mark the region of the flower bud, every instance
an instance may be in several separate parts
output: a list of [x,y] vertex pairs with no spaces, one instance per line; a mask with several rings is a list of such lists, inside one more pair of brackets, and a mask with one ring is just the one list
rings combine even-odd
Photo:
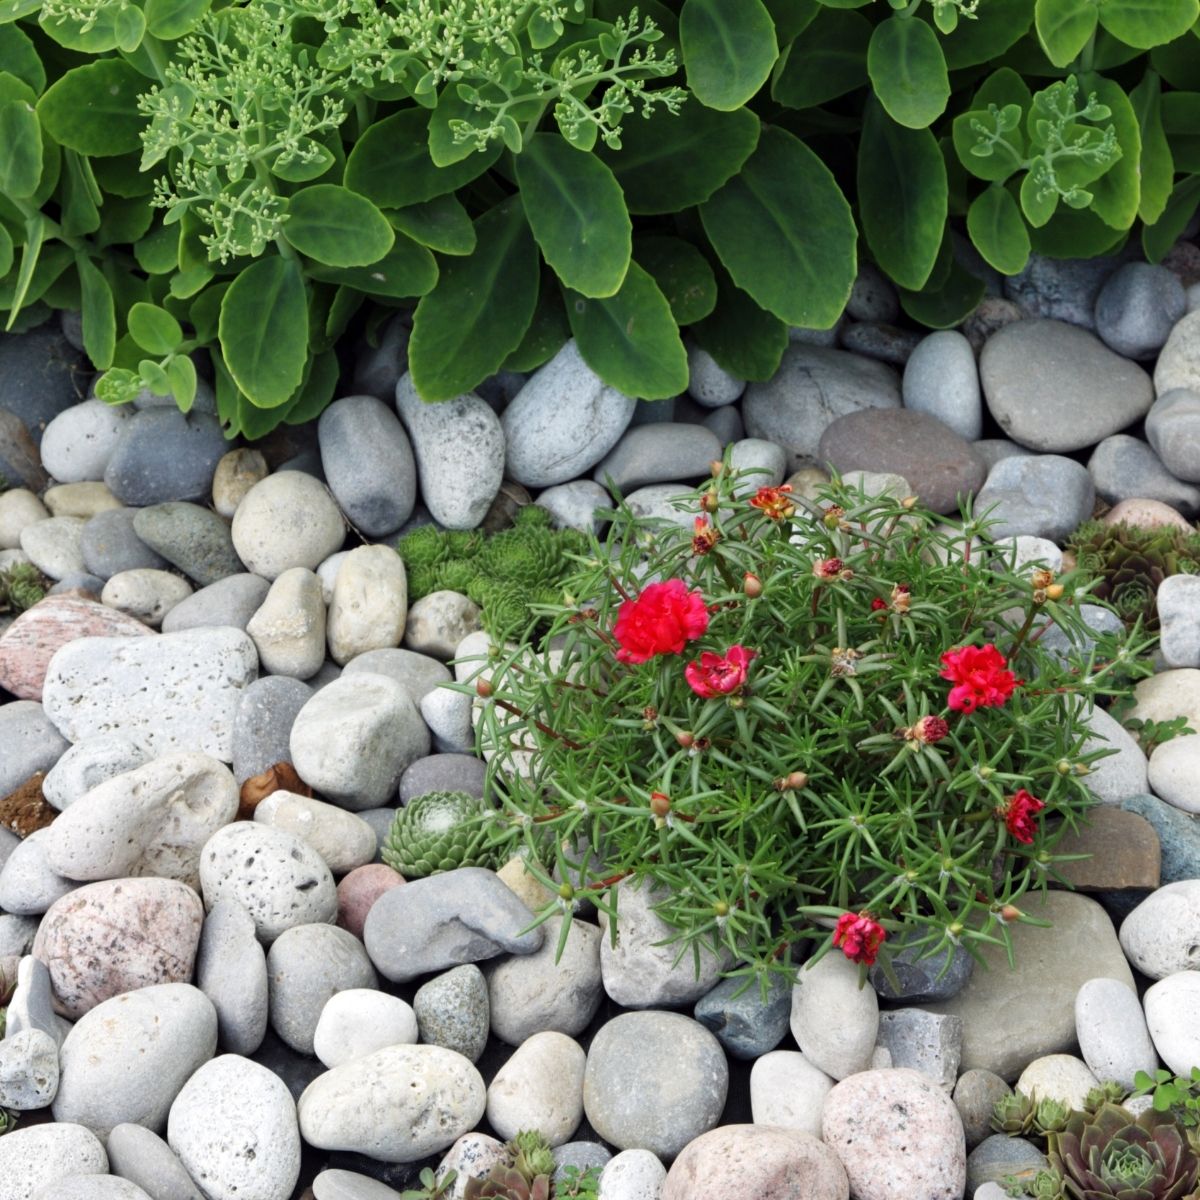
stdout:
[[569,881],[564,881],[558,890],[558,895],[562,900],[567,901],[573,900],[575,895],[575,890]]
[[1064,588],[1062,584],[1054,583],[1045,588],[1045,592],[1048,599],[1056,601],[1060,599],[1064,593]]
[[809,778],[807,774],[801,771],[794,771],[785,776],[775,780],[775,787],[781,791],[791,791],[800,790],[807,786]]
[[764,585],[759,577],[752,573],[746,572],[743,578],[743,592],[747,597],[752,599],[757,598],[762,595],[764,589]]
[[1061,775],[1066,775],[1070,773],[1072,768],[1070,762],[1065,759],[1061,759],[1056,764],[1056,770]]
[[681,748],[690,749],[694,745],[696,740],[694,734],[689,731],[678,731],[675,736],[676,741]]
[[653,814],[656,818],[663,819],[670,813],[670,798],[661,792],[652,792],[650,799],[650,807]]
[[1053,572],[1045,569],[1038,569],[1033,572],[1031,579],[1033,589],[1046,589],[1053,583],[1054,577]]
[[900,502],[901,506],[907,510],[910,510],[915,507],[918,502],[919,497],[915,495],[910,495],[903,498]]
[[709,489],[700,499],[700,506],[703,511],[711,513],[717,511],[719,504],[719,497],[717,491]]
[[489,698],[493,693],[493,687],[489,680],[481,678],[476,682],[476,692],[479,697],[484,698]]
[[1024,915],[1022,910],[1011,904],[1007,904],[1000,909],[999,913],[1000,919],[1006,923],[1020,919]]
[[718,917],[724,917],[728,915],[729,911],[729,907],[728,903],[722,900],[713,904],[713,914]]
[[724,463],[720,460],[711,460],[709,466],[710,474],[715,478],[720,476],[724,468]]
[[922,743],[933,744],[948,736],[950,727],[942,717],[927,715],[919,719],[910,729],[906,730],[905,736],[913,740],[914,744]]

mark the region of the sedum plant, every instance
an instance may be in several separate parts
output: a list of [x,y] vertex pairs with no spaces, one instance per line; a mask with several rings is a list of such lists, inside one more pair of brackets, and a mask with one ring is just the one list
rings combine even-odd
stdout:
[[568,600],[547,635],[526,646],[497,647],[479,666],[477,723],[492,790],[504,809],[491,836],[510,850],[523,842],[531,871],[559,893],[543,919],[587,896],[618,921],[620,882],[647,880],[664,890],[656,911],[676,932],[681,958],[708,945],[752,973],[789,968],[799,943],[814,941],[865,965],[900,945],[935,954],[959,943],[976,955],[984,943],[1006,944],[1023,895],[1052,877],[1059,834],[1078,825],[1093,803],[1086,773],[1102,752],[1085,752],[1090,706],[1134,677],[1140,642],[1103,634],[1088,658],[1064,661],[1042,650],[1031,630],[1045,616],[1076,636],[1083,630],[1075,605],[1087,590],[1040,570],[1016,574],[1003,558],[969,548],[987,524],[967,513],[961,531],[949,531],[914,503],[836,488],[817,506],[777,486],[739,494],[733,471],[724,467],[684,509],[686,524],[644,522],[621,510],[608,540],[567,584]]

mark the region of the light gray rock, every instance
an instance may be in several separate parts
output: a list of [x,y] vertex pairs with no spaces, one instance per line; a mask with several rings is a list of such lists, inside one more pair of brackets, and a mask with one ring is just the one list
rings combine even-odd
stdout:
[[216,465],[229,446],[215,416],[197,410],[185,415],[172,404],[168,407],[150,409],[136,413],[125,423],[105,469],[104,481],[121,503],[133,507],[143,507],[170,501],[203,501],[209,496]]
[[487,1120],[500,1139],[512,1139],[523,1130],[537,1130],[552,1147],[566,1143],[576,1131],[583,1116],[583,1082],[587,1054],[574,1039],[558,1032],[544,1030],[526,1039],[500,1068],[487,1089]]
[[528,930],[534,916],[492,871],[475,867],[463,867],[406,883],[383,894],[370,909],[364,928],[364,941],[372,962],[386,978],[398,983],[451,966],[486,960],[502,953],[531,954],[541,946],[545,937],[542,927]]
[[688,394],[700,405],[706,408],[718,408],[735,403],[742,395],[746,386],[746,381],[737,377],[720,366],[707,351],[692,344],[687,350],[689,375]]
[[591,480],[580,479],[547,488],[538,496],[536,503],[551,513],[553,527],[557,529],[574,529],[587,534],[598,534],[602,521],[596,517],[597,510],[608,510],[611,505],[611,500],[605,488]]
[[949,1093],[957,1080],[962,1041],[962,1018],[951,1014],[932,1014],[917,1008],[906,1007],[880,1014],[877,1044],[888,1051],[894,1068],[912,1068],[928,1077]]
[[592,478],[598,483],[614,487],[622,493],[650,484],[670,481],[699,479],[709,475],[711,461],[720,458],[722,447],[716,436],[702,426],[666,422],[630,428],[595,468]]
[[[509,1157],[503,1143],[487,1134],[472,1132],[460,1136],[441,1159],[435,1173],[435,1182],[443,1184],[452,1169],[456,1174],[446,1193],[447,1200],[464,1200],[468,1181],[472,1179],[485,1179],[494,1166],[508,1163]],[[374,1200],[374,1197],[364,1196],[362,1200]],[[378,1200],[393,1200],[381,1196]]]
[[304,567],[294,567],[283,571],[273,582],[263,602],[246,625],[246,632],[254,642],[263,672],[304,680],[315,674],[325,660],[326,638],[326,612],[320,580],[314,572]]
[[787,472],[787,455],[783,448],[774,443],[755,438],[746,438],[735,442],[731,448],[729,461],[731,469],[746,473],[744,477],[735,484],[734,491],[737,495],[751,495],[759,488],[765,486],[777,486],[783,482]]
[[[496,496],[505,473],[506,435],[492,409],[472,392],[438,404],[426,404],[417,394],[408,374],[403,375],[396,387],[396,408],[410,438],[417,464],[421,495],[435,521],[447,529],[473,529],[480,524]],[[519,482],[526,482],[515,474],[509,475]]]
[[260,451],[244,447],[228,451],[218,462],[214,475],[212,487],[213,510],[221,517],[231,521],[239,504],[249,490],[269,474],[267,461]]
[[108,1170],[108,1160],[103,1145],[91,1131],[82,1126],[68,1123],[51,1123],[18,1128],[0,1139],[0,1200],[32,1200],[42,1188],[73,1176],[87,1174],[101,1175]]
[[1151,756],[1149,772],[1149,790],[1175,808],[1191,814],[1200,813],[1200,734],[1190,734],[1173,738],[1155,748]]
[[754,1124],[785,1128],[819,1137],[821,1130],[821,1118],[825,1100],[834,1085],[834,1080],[807,1060],[801,1052],[775,1049],[755,1060],[750,1075],[750,1103]]
[[0,550],[11,550],[19,548],[22,529],[49,518],[50,513],[35,493],[25,488],[13,487],[0,493]]
[[52,1103],[58,1088],[60,1076],[58,1043],[54,1037],[37,1028],[8,1033],[0,1043],[0,1107],[22,1112],[44,1109]]
[[270,583],[258,575],[243,573],[224,578],[199,590],[172,609],[163,619],[162,632],[169,634],[197,628],[226,626],[244,630],[251,618],[261,605],[269,590]]
[[383,648],[364,652],[347,663],[343,673],[348,677],[364,672],[388,676],[404,687],[414,702],[418,704],[439,685],[452,679],[452,675],[447,665],[428,654],[405,648]]
[[167,983],[120,994],[101,1003],[82,1016],[64,1040],[61,1052],[61,1077],[52,1110],[57,1121],[81,1124],[104,1140],[115,1126],[129,1121],[159,1132],[165,1127],[168,1110],[188,1078],[214,1055],[217,1043],[217,1014],[204,993],[186,983]]
[[102,480],[107,463],[117,444],[124,426],[134,413],[124,406],[113,406],[99,400],[91,399],[71,406],[50,421],[43,432],[40,450],[43,466],[50,475],[60,483]]
[[168,1144],[210,1200],[289,1200],[300,1172],[301,1148],[295,1105],[285,1083],[267,1068],[236,1055],[224,1055],[207,1063],[192,1075],[172,1105],[168,1120]]
[[993,1072],[978,1068],[964,1071],[953,1089],[952,1098],[959,1112],[963,1125],[968,1151],[986,1139],[992,1132],[990,1121],[996,1103],[1013,1091],[1008,1084]]
[[391,1045],[418,1043],[418,1023],[413,1008],[402,999],[372,988],[350,988],[337,992],[328,999],[321,1010],[313,1036],[313,1052],[327,1068],[333,1068]]
[[1195,933],[1200,917],[1200,880],[1182,880],[1161,886],[1133,909],[1122,923],[1119,932],[1120,944],[1131,964],[1142,974],[1151,979],[1160,980],[1170,975],[1200,969],[1200,950]]
[[327,606],[332,602],[334,588],[338,572],[350,553],[350,550],[340,550],[327,557],[315,570],[322,582],[323,598]]
[[982,428],[982,397],[974,351],[964,335],[955,330],[942,330],[927,335],[914,350],[905,366],[902,383],[902,397],[906,408],[933,416],[969,442],[978,441]]
[[306,1142],[319,1149],[355,1151],[386,1162],[413,1162],[448,1148],[458,1137],[474,1128],[485,1111],[486,1091],[481,1075],[464,1056],[436,1045],[394,1045],[330,1070],[313,1081],[299,1099],[300,1128]]
[[1192,514],[1200,507],[1200,488],[1184,483],[1169,472],[1155,451],[1140,438],[1125,434],[1117,434],[1106,438],[1096,446],[1087,465],[1098,495],[1111,504],[1132,498],[1157,500]]
[[1088,981],[1080,988],[1075,1001],[1076,1031],[1083,1059],[1096,1078],[1103,1082],[1114,1080],[1132,1090],[1136,1073],[1142,1071],[1152,1074],[1157,1067],[1157,1058],[1136,993],[1116,980],[1099,978]]
[[238,785],[279,763],[291,761],[290,740],[291,729],[297,714],[314,694],[312,687],[301,681],[285,676],[269,676],[252,682],[243,693],[235,716],[232,740],[232,766]]
[[630,1149],[619,1153],[606,1164],[601,1173],[598,1194],[599,1200],[660,1200],[661,1190],[666,1177],[666,1169],[657,1157],[648,1150]]
[[380,331],[375,346],[367,342],[361,346],[354,365],[353,384],[355,388],[384,400],[390,400],[400,375],[407,369],[407,349],[411,332],[412,316],[409,311],[401,311],[387,321]]
[[1145,436],[1166,469],[1177,479],[1194,483],[1200,481],[1200,390],[1195,391],[1181,388],[1160,393],[1145,420]]
[[36,1030],[53,1037],[56,1047],[60,1044],[64,1035],[60,1021],[54,1012],[51,978],[45,963],[24,952],[16,970],[16,988],[7,1005],[5,1036],[10,1038],[19,1033]]
[[46,855],[46,828],[28,835],[12,852],[0,873],[0,911],[21,916],[36,916],[46,912],[59,899],[78,887],[78,883],[58,875],[49,865]]
[[134,531],[144,543],[176,567],[202,588],[220,580],[243,572],[245,568],[234,550],[229,523],[209,509],[197,504],[182,502],[171,502],[137,510],[133,523]]
[[398,530],[409,519],[416,501],[416,468],[409,440],[394,411],[380,399],[370,394],[338,398],[323,411],[317,424],[322,466],[329,486],[350,523],[368,537],[384,536]]
[[1085,467],[1071,459],[1057,455],[1040,454],[1031,456],[1003,458],[993,466],[982,489],[977,493],[974,510],[981,514],[993,509],[988,518],[996,523],[988,530],[993,539],[1026,534],[1062,543],[1084,519],[1090,517],[1094,502],[1094,485]]
[[310,699],[295,718],[290,737],[291,759],[301,777],[314,789],[352,811],[384,805],[394,796],[400,776],[408,765],[430,751],[430,734],[406,689],[387,676],[366,672],[334,681]]
[[111,1172],[137,1185],[153,1200],[204,1200],[179,1159],[160,1136],[141,1125],[127,1123],[116,1126],[110,1133],[106,1144]]
[[226,762],[230,761],[233,720],[241,694],[257,674],[257,656],[251,639],[239,629],[214,627],[141,638],[81,638],[63,645],[49,662],[43,688],[43,706],[60,731],[73,742],[101,733],[121,732],[140,739],[150,752],[158,754],[178,750],[198,750]]
[[432,791],[464,791],[480,799],[485,798],[486,765],[472,754],[434,754],[412,763],[401,778],[399,788],[399,800],[402,805],[407,804],[413,799]]
[[1076,1110],[1084,1108],[1088,1093],[1101,1083],[1084,1061],[1072,1054],[1055,1054],[1040,1057],[1029,1064],[1019,1077],[1014,1090],[1037,1099],[1054,1099]]
[[443,688],[436,688],[421,698],[418,709],[432,736],[432,749],[438,753],[471,753],[475,747],[475,739],[472,718],[472,698],[468,695]]
[[312,570],[342,546],[345,530],[342,514],[328,489],[318,480],[302,472],[286,471],[267,477],[248,491],[234,514],[231,533],[234,548],[248,570],[271,581],[290,568],[303,567]]
[[874,263],[868,261],[860,264],[845,310],[847,316],[857,321],[893,322],[899,317],[900,308],[895,286]]
[[679,483],[650,485],[636,490],[625,497],[625,501],[632,514],[644,522],[662,521],[690,528],[694,520],[694,494]]
[[301,838],[318,852],[334,874],[342,875],[373,860],[376,852],[376,836],[372,827],[358,816],[328,803],[280,789],[270,794],[256,806],[253,820],[289,832]]
[[224,1050],[237,1054],[252,1055],[261,1044],[266,1032],[269,1014],[269,986],[265,952],[257,937],[255,923],[247,909],[235,899],[227,898],[214,903],[204,921],[196,961],[195,984],[211,1001],[217,1016],[219,1043]]
[[1119,260],[1110,256],[1079,260],[1051,258],[1034,253],[1021,273],[1003,280],[1004,295],[1017,303],[1031,316],[1057,319],[1090,329],[1094,327],[1094,313],[1096,300],[1104,283],[1120,264]]
[[723,447],[744,438],[746,433],[739,409],[732,405],[713,410],[700,423],[716,436]]
[[1082,749],[1084,754],[1100,750],[1117,752],[1097,761],[1091,768],[1086,778],[1087,787],[1103,804],[1118,805],[1130,797],[1144,793],[1149,789],[1146,755],[1130,733],[1105,710],[1097,706],[1086,719],[1091,732]]
[[106,582],[100,596],[101,602],[136,619],[153,628],[159,628],[165,615],[174,607],[193,594],[191,586],[184,580],[172,572],[146,568],[140,568],[115,574]]
[[418,989],[413,1000],[414,1013],[417,1019],[421,1041],[456,1051],[473,1062],[477,1061],[486,1046],[489,1028],[489,1001],[488,988],[482,972],[474,963],[468,963],[454,968],[430,980]]
[[51,717],[40,703],[30,700],[17,700],[0,706],[0,796],[7,795],[39,771],[49,772],[65,753],[70,745],[55,726]]
[[429,594],[416,601],[409,610],[405,627],[404,644],[409,650],[438,659],[452,658],[458,644],[469,634],[482,629],[481,608],[464,595],[455,591],[440,590]]
[[1147,1027],[1158,1055],[1169,1069],[1179,1075],[1187,1076],[1194,1065],[1200,1062],[1200,972],[1189,970],[1170,975],[1152,985],[1142,997]]
[[605,1023],[595,1035],[589,1048],[583,1086],[584,1109],[591,1126],[608,1142],[622,1150],[647,1149],[664,1159],[674,1158],[689,1142],[718,1124],[728,1091],[728,1065],[719,1043],[702,1025],[678,1013],[652,1011],[625,1013]]
[[1132,359],[1148,359],[1162,348],[1174,326],[1187,312],[1187,301],[1184,287],[1177,276],[1164,266],[1138,262],[1122,264],[1108,279],[1097,297],[1095,312],[1096,331],[1104,342],[1117,353]]
[[[806,965],[798,971],[792,997],[791,1030],[799,1049],[810,1063],[837,1081],[867,1069],[877,1038],[879,1026],[878,1000],[872,987],[859,987],[857,966],[841,954],[829,953],[815,963]],[[837,1020],[830,1020],[831,1013],[839,1014]]]
[[[398,1193],[392,1188],[366,1175],[341,1169],[330,1169],[322,1172],[314,1179],[311,1191],[316,1200],[396,1200]],[[455,1192],[453,1183],[451,1190],[446,1193],[446,1200],[462,1200]]]
[[1184,316],[1175,324],[1157,359],[1154,374],[1154,386],[1156,394],[1161,397],[1180,388],[1200,393],[1200,316],[1194,311]]
[[336,890],[331,872],[315,850],[295,835],[254,822],[238,821],[219,830],[203,848],[200,866],[200,881],[206,908],[211,910],[221,899],[237,899],[251,915],[259,939],[268,944],[293,925],[333,922],[337,912]]
[[1200,668],[1200,577],[1188,575],[1171,575],[1162,581],[1156,594],[1156,607],[1160,624],[1159,646],[1164,662],[1172,668]]
[[840,326],[839,345],[845,350],[883,362],[902,367],[921,340],[921,335],[915,331],[889,324],[871,321],[846,321]]
[[85,738],[69,748],[46,776],[42,785],[43,796],[55,809],[64,810],[93,788],[110,779],[142,765],[147,761],[147,752],[139,741],[125,734],[114,733]]
[[371,651],[398,647],[404,635],[408,602],[407,575],[403,561],[392,548],[385,546],[362,546],[349,552],[337,574],[328,616],[328,642],[330,658],[343,667],[357,656]]
[[85,522],[82,518],[74,516],[56,516],[25,526],[20,533],[20,548],[41,572],[54,580],[87,571],[80,545]]

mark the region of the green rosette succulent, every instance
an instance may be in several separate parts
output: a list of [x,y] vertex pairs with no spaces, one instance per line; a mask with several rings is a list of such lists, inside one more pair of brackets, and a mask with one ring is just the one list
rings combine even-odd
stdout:
[[1120,1082],[1110,1080],[1090,1089],[1085,1098],[1082,1111],[1089,1115],[1094,1115],[1105,1103],[1121,1105],[1130,1093]]
[[18,563],[0,572],[0,613],[10,613],[19,614],[34,606],[44,598],[48,584],[47,580],[32,564]]
[[536,1131],[521,1131],[504,1146],[512,1159],[512,1166],[530,1182],[540,1175],[552,1175],[555,1169],[555,1163],[551,1149],[546,1139]]
[[408,879],[420,878],[464,866],[492,866],[495,856],[488,844],[486,816],[489,810],[482,801],[466,792],[436,791],[415,798],[396,813],[381,851],[383,861]]
[[1037,1107],[1033,1099],[1017,1089],[994,1103],[990,1124],[995,1132],[1012,1136],[1023,1136],[1033,1131]]
[[467,1181],[464,1196],[466,1200],[550,1200],[550,1176],[546,1174],[537,1175],[531,1182],[514,1167],[496,1165],[485,1179],[473,1178]]
[[1200,1162],[1171,1118],[1152,1110],[1135,1117],[1117,1105],[1103,1104],[1091,1119],[1084,1113],[1074,1113],[1064,1130],[1050,1134],[1048,1154],[1053,1170],[1061,1176],[1068,1200],[1181,1200],[1193,1190],[1200,1172]]
[[1033,1128],[1039,1134],[1045,1136],[1065,1129],[1073,1111],[1068,1104],[1053,1098],[1048,1098],[1038,1102],[1034,1113]]

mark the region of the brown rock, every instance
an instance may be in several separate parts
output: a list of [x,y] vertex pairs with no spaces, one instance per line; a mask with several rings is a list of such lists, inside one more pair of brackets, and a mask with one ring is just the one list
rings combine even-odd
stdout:
[[40,701],[47,667],[55,652],[70,641],[88,636],[152,636],[156,632],[139,621],[97,602],[72,595],[56,595],[47,597],[18,617],[0,638],[0,684],[19,698]]
[[958,495],[973,492],[982,486],[987,474],[986,464],[964,439],[931,415],[910,410],[873,408],[856,411],[837,418],[827,427],[820,440],[817,459],[843,473],[854,470],[898,474],[908,481],[923,504],[941,514],[958,510]]
[[38,829],[46,827],[60,814],[44,800],[41,783],[45,777],[45,772],[37,772],[0,801],[0,826],[23,838]]
[[1086,854],[1089,858],[1056,864],[1054,872],[1074,889],[1085,892],[1127,889],[1157,889],[1160,883],[1161,845],[1156,831],[1145,818],[1136,813],[1109,806],[1100,806],[1089,812],[1088,823],[1077,831],[1064,834],[1054,847],[1054,854]]
[[812,1135],[771,1126],[727,1125],[710,1130],[688,1144],[677,1157],[664,1182],[660,1200],[701,1200],[710,1196],[740,1200],[849,1200],[849,1186],[846,1172],[834,1152]]
[[1122,523],[1152,529],[1164,526],[1172,526],[1188,533],[1195,532],[1195,527],[1174,508],[1164,502],[1147,498],[1129,498],[1118,502],[1101,517],[1105,524],[1113,524]]
[[8,480],[9,485],[20,485],[38,494],[49,484],[49,477],[42,466],[38,449],[21,419],[7,409],[0,408],[0,461],[5,462],[10,471],[16,473],[16,478]]
[[312,798],[312,789],[300,779],[293,766],[287,762],[279,762],[265,771],[246,780],[242,785],[240,793],[240,805],[235,819],[240,821],[253,819],[254,812],[260,802],[275,791],[284,790],[306,797]]
[[386,892],[406,882],[404,878],[391,867],[381,863],[368,863],[352,870],[341,880],[337,887],[338,914],[336,924],[361,939],[366,918],[373,904]]
[[109,880],[83,886],[56,901],[42,918],[31,952],[49,969],[56,1011],[74,1020],[103,1001],[121,993],[166,982],[190,982],[204,915],[203,903],[193,889],[177,881],[147,877]]

